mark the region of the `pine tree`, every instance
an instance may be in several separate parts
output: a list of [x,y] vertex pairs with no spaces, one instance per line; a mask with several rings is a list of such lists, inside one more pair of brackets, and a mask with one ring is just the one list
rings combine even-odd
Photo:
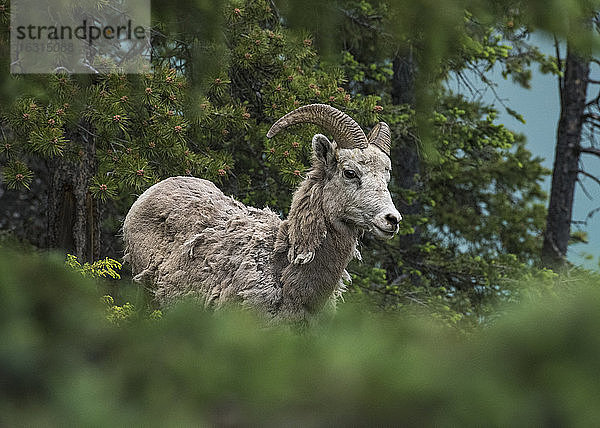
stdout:
[[[309,166],[311,136],[317,129],[303,128],[268,142],[265,136],[267,130],[276,119],[300,105],[316,102],[329,103],[348,112],[365,125],[377,123],[377,97],[351,97],[343,87],[346,81],[340,68],[319,65],[311,36],[292,35],[283,28],[276,11],[268,1],[228,2],[222,10],[227,42],[225,59],[216,73],[195,81],[192,88],[187,77],[191,67],[178,69],[156,66],[153,73],[140,76],[128,75],[23,77],[18,80],[31,80],[45,88],[42,97],[20,96],[12,106],[3,110],[4,119],[9,128],[2,150],[3,178],[9,189],[28,189],[35,174],[28,166],[28,160],[33,157],[47,160],[50,166],[48,209],[50,246],[67,250],[86,262],[98,258],[101,220],[107,221],[101,212],[111,200],[118,205],[117,216],[123,216],[135,196],[160,179],[174,175],[191,175],[215,181],[227,192],[235,194],[245,202],[260,206],[269,205],[284,213],[289,206],[291,192]],[[199,87],[204,88],[202,96],[197,96]],[[118,233],[118,220],[112,231]]]
[[[343,39],[345,71],[352,77],[354,91],[375,93],[382,98],[383,118],[392,126],[394,133],[392,188],[405,213],[400,237],[383,246],[375,241],[367,241],[373,252],[365,250],[366,266],[354,266],[357,282],[363,290],[380,295],[383,301],[393,306],[418,303],[432,306],[454,320],[464,318],[477,319],[499,296],[508,295],[503,277],[511,272],[515,275],[522,263],[529,264],[538,260],[544,212],[541,180],[547,172],[525,147],[524,140],[497,123],[495,109],[453,94],[443,84],[450,75],[466,83],[474,79],[492,86],[484,73],[497,64],[519,84],[528,85],[530,64],[540,64],[547,70],[555,69],[550,58],[546,58],[519,33],[513,30],[514,22],[507,18],[498,22],[497,27],[481,24],[473,14],[465,12],[462,27],[458,28],[460,43],[438,66],[434,73],[420,73],[418,79],[428,79],[429,95],[434,101],[434,111],[417,118],[415,98],[419,90],[415,81],[418,69],[424,66],[422,38],[398,40],[391,36],[391,6],[385,1],[347,1],[340,2],[345,17]],[[423,138],[429,139],[436,154],[422,145]],[[374,264],[383,270],[365,268]],[[424,126],[429,133],[423,136]]]
[[96,260],[99,254],[100,213],[98,203],[125,194],[138,193],[160,179],[173,174],[201,174],[216,179],[220,170],[227,164],[227,158],[208,151],[203,154],[193,153],[188,148],[187,131],[188,123],[182,114],[185,80],[173,71],[156,69],[154,73],[139,78],[113,74],[100,77],[73,77],[58,75],[45,78],[48,89],[43,100],[27,97],[19,99],[6,115],[12,137],[5,144],[3,177],[8,188],[28,188],[34,175],[25,162],[28,157],[34,156],[46,159],[50,166],[48,212],[50,246],[72,251],[82,260]]
[[11,106],[4,110],[4,122],[8,127],[2,147],[3,176],[7,189],[27,189],[33,178],[33,172],[27,167],[27,159],[33,157],[44,159],[48,162],[50,175],[44,179],[49,183],[48,206],[48,222],[49,246],[74,252],[81,260],[95,260],[99,257],[101,216],[99,204],[113,198],[125,198],[131,203],[131,193],[138,194],[150,185],[163,178],[173,175],[194,174],[218,181],[232,165],[231,157],[191,142],[188,131],[191,126],[185,115],[186,101],[186,79],[174,70],[156,67],[154,73],[141,76],[111,74],[100,76],[79,76],[55,75],[44,77],[23,77],[18,79],[43,84],[46,89],[40,99],[28,96],[21,97]]
[[292,191],[302,179],[310,164],[311,140],[314,133],[323,131],[313,126],[298,127],[271,140],[266,139],[266,132],[275,120],[300,106],[311,103],[326,103],[345,111],[366,127],[373,125],[378,121],[378,97],[353,96],[347,91],[348,80],[339,67],[320,63],[311,35],[291,32],[281,25],[282,19],[271,1],[242,1],[229,1],[224,8],[226,61],[216,75],[211,77],[205,97],[196,101],[200,122],[209,121],[215,126],[215,136],[207,143],[224,148],[234,158],[235,164],[222,186],[226,192],[233,193],[245,203],[257,206],[269,205],[285,215],[290,204]]
[[[593,65],[597,60],[592,57],[588,49],[578,46],[574,38],[568,38],[565,59],[556,58],[556,62],[563,72],[559,77],[559,89],[561,104],[560,118],[558,122],[551,190],[541,255],[543,264],[550,269],[562,269],[568,264],[566,259],[569,243],[585,241],[585,231],[572,232],[574,200],[576,184],[579,183],[584,193],[590,198],[581,178],[588,178],[600,185],[600,179],[593,171],[585,168],[584,155],[592,155],[600,158],[600,151],[595,140],[595,132],[599,125],[598,119],[599,97],[590,99],[588,94],[597,82],[592,79]],[[586,19],[584,27],[593,27],[597,29],[598,13],[596,10],[594,19]],[[585,224],[600,209],[595,209],[590,212],[582,223]]]

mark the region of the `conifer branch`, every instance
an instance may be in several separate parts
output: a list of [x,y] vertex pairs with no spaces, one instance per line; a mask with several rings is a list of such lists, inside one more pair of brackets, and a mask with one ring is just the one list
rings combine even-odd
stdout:
[[584,175],[584,176],[589,178],[596,182],[596,183],[600,185],[600,178],[597,177],[591,174],[584,170],[578,170],[577,172],[580,174]]
[[591,154],[600,157],[600,149],[592,147],[580,147],[579,150],[582,153]]

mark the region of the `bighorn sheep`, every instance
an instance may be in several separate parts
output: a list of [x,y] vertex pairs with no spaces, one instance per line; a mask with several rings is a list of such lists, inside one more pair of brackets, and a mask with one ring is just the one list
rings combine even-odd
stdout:
[[318,124],[335,138],[331,141],[321,133],[314,136],[312,142],[313,151],[312,168],[294,194],[288,218],[282,221],[272,210],[249,207],[223,194],[212,182],[192,177],[172,177],[150,187],[134,203],[126,217],[123,228],[127,259],[131,265],[135,280],[147,283],[161,305],[185,296],[201,298],[207,306],[219,306],[225,302],[238,301],[255,308],[273,320],[307,322],[328,302],[333,302],[344,290],[343,279],[350,279],[345,269],[353,257],[360,257],[356,242],[365,230],[382,239],[389,239],[397,232],[401,218],[392,201],[387,185],[390,178],[390,129],[384,122],[378,123],[367,136],[355,121],[344,113],[328,105],[313,104],[298,108],[278,120],[269,130],[267,137],[271,138],[284,128],[299,123]]

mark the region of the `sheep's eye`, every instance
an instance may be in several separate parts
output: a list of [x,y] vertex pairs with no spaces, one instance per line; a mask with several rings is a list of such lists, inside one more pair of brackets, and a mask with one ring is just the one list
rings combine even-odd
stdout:
[[354,170],[346,169],[348,170],[344,170],[344,176],[349,179],[352,179],[356,177],[356,172]]

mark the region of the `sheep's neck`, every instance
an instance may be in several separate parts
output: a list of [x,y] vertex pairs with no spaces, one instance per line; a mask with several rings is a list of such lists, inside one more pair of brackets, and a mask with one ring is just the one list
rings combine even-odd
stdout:
[[[317,312],[329,298],[338,285],[344,270],[354,254],[358,234],[357,230],[336,219],[332,219],[323,209],[323,180],[308,178],[295,193],[287,221],[282,226],[284,235],[288,235],[286,241],[288,265],[282,270],[281,277],[283,292],[284,306],[288,306],[290,311],[296,310],[300,311]],[[307,258],[312,260],[307,263],[300,263]]]

